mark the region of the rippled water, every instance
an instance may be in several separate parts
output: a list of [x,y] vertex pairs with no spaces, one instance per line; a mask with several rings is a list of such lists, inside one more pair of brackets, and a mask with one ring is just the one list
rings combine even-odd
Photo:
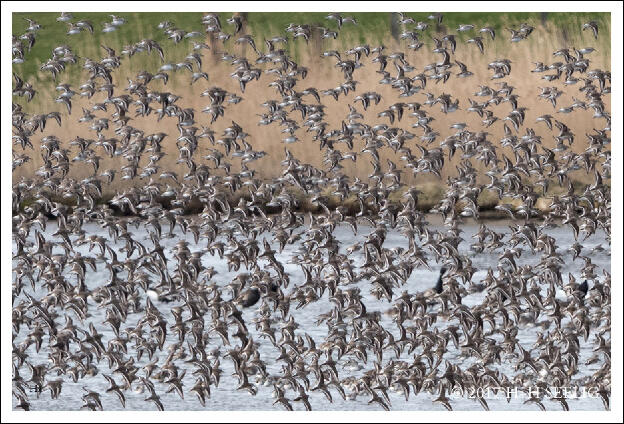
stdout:
[[[270,410],[283,409],[278,405],[273,406],[272,386],[260,386],[256,397],[245,391],[237,391],[238,379],[234,376],[232,362],[227,358],[221,358],[222,377],[218,389],[211,385],[211,396],[203,407],[194,394],[187,391],[194,385],[193,367],[189,367],[184,380],[185,396],[183,401],[175,392],[165,393],[169,385],[153,382],[166,410]],[[78,410],[82,405],[83,387],[100,392],[104,410],[121,410],[122,406],[115,395],[104,393],[108,385],[102,374],[111,375],[107,359],[100,362],[98,375],[84,378],[75,383],[67,376],[47,376],[54,379],[64,378],[60,399],[52,400],[47,390],[37,396],[31,393],[29,400],[32,410]],[[331,306],[326,292],[319,301],[297,310],[296,303],[291,304],[291,313],[299,326],[295,334],[309,334],[318,346],[327,335],[327,325],[315,325],[317,316],[330,310]],[[363,395],[345,402],[332,387],[333,404],[329,402],[321,392],[308,392],[313,410],[380,410],[379,404],[368,405],[369,395]],[[469,255],[473,265],[477,270],[472,281],[478,282],[485,277],[488,268],[496,269],[499,253],[474,254],[468,249],[479,226],[474,224],[462,226],[464,240],[459,247],[460,253]],[[251,322],[260,303],[243,311],[243,317],[267,367],[268,374],[281,375],[281,364],[275,361],[279,353],[268,340],[259,336]],[[557,240],[558,251],[566,261],[560,273],[567,282],[569,272],[580,280],[581,260],[573,261],[568,249],[575,241],[569,228],[552,228],[545,231]],[[431,402],[435,396],[425,392],[415,396],[411,394],[407,403],[402,394],[389,391],[392,410],[444,410],[443,406]],[[596,274],[601,275],[603,268],[610,272],[610,249],[603,232],[599,231],[582,243],[585,255],[598,245],[605,247],[605,252],[591,252],[592,262],[597,265]],[[400,294],[403,289],[413,293],[431,288],[437,279],[439,265],[432,263],[432,270],[415,269],[406,284],[394,293]],[[368,282],[358,282],[368,311],[381,311],[384,326],[396,336],[398,331],[388,315],[383,314],[391,305],[385,300],[379,301],[368,293],[371,286]],[[524,405],[525,395],[521,393],[509,403],[501,393],[486,400],[491,410],[538,410],[534,404]],[[213,267],[218,272],[212,279],[220,286],[226,285],[240,272],[228,272],[226,260],[207,254],[203,256],[203,265]],[[356,241],[362,241],[370,231],[370,227],[358,224],[358,233],[355,237],[349,227],[340,225],[333,234],[341,244],[341,252]],[[103,309],[99,309],[89,300],[89,316],[84,323],[94,322],[105,346],[115,336],[109,326],[100,324],[105,318]],[[601,367],[599,363],[583,365],[592,354],[594,332],[593,328],[587,343],[581,339],[578,377],[591,374]],[[291,281],[287,294],[302,278],[300,267],[289,262],[297,246],[287,245],[283,252],[275,256],[283,263]],[[156,410],[154,403],[144,401],[147,394],[126,390],[126,410]],[[161,239],[167,258],[172,258],[171,250],[179,240],[189,241],[191,252],[204,248],[205,241],[195,245],[191,234]],[[571,410],[603,410],[600,398],[584,397],[567,400]],[[86,285],[92,289],[104,283],[110,274],[99,260],[96,272],[87,271]],[[541,328],[528,324],[519,329],[518,337],[524,348],[531,348]],[[33,345],[26,351],[32,364],[48,363],[47,335],[42,348],[37,354]],[[455,410],[481,410],[479,403],[468,398],[452,398],[451,402]],[[444,358],[465,369],[473,361],[450,348]],[[405,238],[395,231],[388,231],[384,248],[399,246],[407,248]],[[344,358],[338,367],[340,379],[350,375],[358,376],[373,366],[371,359],[362,371],[344,366]],[[500,220],[485,223],[494,231],[509,234],[509,222]],[[526,251],[517,261],[518,265],[537,264],[540,257]],[[171,324],[174,320],[170,310],[176,303],[156,303],[159,309]],[[98,234],[108,239],[108,233],[95,224],[86,224],[84,229],[88,235]],[[465,305],[470,306],[480,301],[485,294],[476,293],[462,299]],[[141,229],[132,232],[138,241],[147,240],[144,245],[151,246],[147,233]],[[503,363],[502,371],[510,376],[516,374],[512,360]],[[221,346],[221,339],[213,332],[206,350]],[[548,410],[561,410],[560,404],[545,397],[543,403]],[[26,338],[29,329],[24,325],[15,339],[16,345]],[[44,236],[49,239],[57,228],[55,222],[50,222]],[[129,314],[126,325],[135,325],[142,314]],[[166,346],[179,341],[172,331],[168,331]],[[84,255],[96,256],[95,250],[90,254],[86,246],[74,247]],[[126,256],[118,250],[124,246],[109,241],[121,259]],[[25,365],[19,370],[22,377],[27,380],[31,375]],[[363,264],[363,256],[353,255],[354,267]],[[169,352],[156,352],[161,365]],[[64,315],[61,311],[56,323],[64,327]],[[142,367],[150,361],[143,357],[136,365]],[[291,402],[295,410],[303,410],[303,404]],[[448,322],[439,318],[435,325],[445,326]],[[189,365],[182,360],[177,360],[182,370]],[[292,400],[296,395],[288,390],[285,395]],[[171,272],[175,266],[175,259],[168,262]],[[384,362],[394,355],[384,352]],[[32,293],[28,283],[23,293]],[[431,225],[431,229],[444,229],[440,225]],[[38,291],[33,296],[40,297],[44,292]],[[231,337],[232,344],[238,343],[238,339]],[[411,360],[405,353],[401,359]],[[221,355],[228,349],[221,347]],[[316,380],[310,375],[312,386]],[[120,376],[114,375],[120,385]]]

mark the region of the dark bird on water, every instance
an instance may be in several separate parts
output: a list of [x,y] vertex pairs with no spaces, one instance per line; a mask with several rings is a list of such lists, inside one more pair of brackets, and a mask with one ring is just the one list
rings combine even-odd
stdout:
[[439,276],[435,287],[435,291],[437,294],[441,294],[443,290],[443,277],[447,270],[447,268],[446,267],[442,267],[440,270]]
[[583,298],[587,295],[588,289],[588,281],[584,279],[583,283],[582,283],[578,286],[577,291],[583,294]]
[[241,306],[245,308],[252,306],[256,304],[260,298],[260,292],[257,288],[253,288],[248,290],[244,293],[242,297]]
[[[242,294],[240,302],[241,306],[245,308],[250,307],[254,305],[259,301],[261,297],[261,293],[259,289],[254,287],[248,290]],[[277,292],[278,286],[275,284],[271,284],[270,291],[274,293]]]

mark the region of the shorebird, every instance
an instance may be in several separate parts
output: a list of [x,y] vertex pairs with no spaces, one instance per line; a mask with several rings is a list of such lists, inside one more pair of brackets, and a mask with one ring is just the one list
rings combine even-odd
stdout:
[[[611,71],[600,67],[592,46],[562,48],[542,57],[512,55],[516,42],[546,35],[541,25],[510,28],[511,39],[495,39],[494,26],[478,20],[458,26],[457,33],[476,32],[460,44],[462,35],[447,33],[441,13],[429,14],[430,25],[400,13],[393,16],[401,42],[391,47],[348,42],[355,19],[336,12],[326,15],[326,27],[302,19],[259,39],[245,13],[224,18],[212,13],[196,17],[195,25],[178,25],[165,16],[142,36],[132,32],[119,48],[107,33],[136,25],[132,15],[108,15],[100,28],[108,40],[77,53],[61,39],[40,58],[35,57],[51,24],[65,30],[72,40],[86,44],[98,38],[91,23],[63,13],[42,26],[28,17],[13,37],[12,174],[12,382],[15,409],[41,409],[49,399],[61,406],[82,387],[80,409],[131,407],[135,391],[143,408],[167,409],[179,398],[187,408],[211,407],[211,392],[230,389],[238,401],[278,408],[311,410],[322,398],[334,403],[361,398],[378,410],[397,407],[392,392],[408,401],[411,393],[452,411],[455,395],[464,396],[476,387],[498,391],[518,387],[529,392],[523,408],[576,407],[559,393],[544,393],[547,387],[577,387],[594,391],[608,410],[611,391],[611,276],[607,265],[611,243]],[[473,398],[487,411],[495,402],[478,392]],[[486,209],[507,219],[503,224],[483,219]],[[153,69],[142,69],[140,56],[153,54]],[[589,21],[579,32],[589,29],[598,37],[598,23]],[[491,52],[507,49],[510,56],[489,57]]]
[[595,39],[598,39],[598,24],[594,21],[589,21],[591,22],[584,23],[582,26],[582,30],[584,31],[587,29],[591,29]]

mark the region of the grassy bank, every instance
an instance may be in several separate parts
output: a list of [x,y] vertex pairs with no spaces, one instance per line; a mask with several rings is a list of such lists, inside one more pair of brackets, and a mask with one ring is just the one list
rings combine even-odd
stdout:
[[[517,199],[506,197],[499,199],[496,193],[485,188],[477,199],[477,205],[479,209],[479,217],[485,219],[509,219],[508,214],[495,208],[501,204],[509,204],[515,207],[521,206],[521,202]],[[423,183],[411,187],[420,191],[416,208],[419,212],[428,213],[439,204],[445,195],[444,186],[434,183]],[[353,195],[343,199],[331,194],[331,190],[327,189],[321,194],[328,200],[326,205],[331,211],[340,206],[346,216],[355,216],[361,211],[357,196]],[[324,209],[312,200],[312,196],[294,187],[290,187],[286,190],[296,199],[297,204],[292,206],[291,210],[297,212],[323,213]],[[535,207],[539,216],[549,214],[552,197],[567,194],[567,190],[555,185],[551,185],[548,191],[537,199]],[[114,213],[119,216],[129,216],[133,214],[127,208],[123,211],[117,207],[109,203],[113,196],[109,193],[96,200],[97,205],[105,204],[111,207]],[[242,198],[248,201],[251,199],[248,193],[242,190],[232,194],[227,195],[226,199],[232,209],[236,208]],[[184,215],[190,215],[202,213],[204,206],[199,199],[193,198],[183,210]],[[402,189],[392,193],[388,199],[392,206],[400,208],[404,200],[403,195],[407,189]],[[71,208],[76,206],[76,201],[51,196],[50,201],[62,204]],[[575,195],[581,195],[588,185],[576,180],[572,181]],[[172,209],[171,199],[160,197],[155,200],[166,209]],[[280,207],[264,206],[263,210],[266,214],[281,213]],[[23,211],[34,203],[34,199],[25,199],[20,204],[19,210]],[[460,200],[456,212],[461,213],[462,202]],[[605,185],[610,188],[612,183],[605,180]],[[580,205],[586,205],[586,201],[581,201]],[[366,201],[367,206],[371,206],[369,201]],[[54,215],[47,216],[53,219]]]

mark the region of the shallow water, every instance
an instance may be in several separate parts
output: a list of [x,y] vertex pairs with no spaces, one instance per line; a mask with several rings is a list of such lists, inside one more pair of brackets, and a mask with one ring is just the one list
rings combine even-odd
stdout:
[[[211,396],[203,407],[193,393],[187,392],[194,384],[193,367],[188,367],[184,381],[185,395],[184,401],[174,392],[165,394],[168,384],[153,382],[166,410],[281,410],[281,406],[273,405],[272,386],[258,386],[258,395],[252,396],[246,391],[237,391],[238,379],[230,374],[234,372],[231,360],[221,357],[222,378],[218,389],[211,385]],[[74,384],[68,376],[46,376],[53,379],[64,378],[60,399],[52,400],[49,391],[29,395],[31,410],[78,410],[82,405],[83,386],[100,393],[105,410],[123,410],[115,394],[104,393],[108,385],[102,374],[111,375],[107,360],[103,359],[99,365],[99,374],[93,377],[85,377]],[[319,346],[327,335],[327,325],[316,326],[317,315],[330,311],[331,306],[326,292],[319,301],[297,310],[296,302],[292,302],[290,311],[299,326],[295,334],[309,334]],[[486,274],[489,267],[496,271],[500,249],[493,253],[474,254],[469,248],[480,225],[472,223],[462,226],[464,240],[459,247],[460,253],[468,255],[477,271],[473,277],[473,282],[479,282]],[[381,410],[378,404],[368,404],[369,396],[363,395],[345,402],[332,387],[333,404],[329,402],[321,392],[308,392],[313,410]],[[565,282],[570,272],[579,282],[582,260],[573,261],[569,248],[575,241],[569,228],[558,227],[544,231],[557,240],[558,251],[566,262],[561,271]],[[243,317],[267,367],[268,374],[281,375],[281,364],[275,361],[279,353],[268,340],[258,336],[252,321],[259,304],[244,310]],[[436,396],[422,392],[417,396],[411,394],[407,403],[402,394],[389,391],[392,410],[444,410],[443,405],[431,402]],[[416,268],[406,284],[395,291],[395,298],[404,290],[413,293],[431,288],[436,283],[439,267],[431,259],[432,270]],[[596,274],[602,277],[602,269],[610,271],[610,247],[603,232],[599,231],[582,243],[584,254],[588,254],[594,246],[602,245],[606,251],[590,253],[593,264],[597,265]],[[381,311],[384,327],[397,335],[396,326],[384,312],[391,306],[386,300],[379,301],[369,294],[370,282],[358,282],[368,311]],[[491,410],[538,410],[535,404],[524,404],[527,395],[520,393],[508,403],[504,395],[493,395],[486,399]],[[236,272],[228,272],[226,260],[206,253],[202,259],[203,266],[212,266],[218,273],[212,278],[220,287],[228,284],[242,269]],[[302,281],[300,266],[288,262],[297,248],[296,244],[286,246],[283,252],[276,254],[290,276],[290,284],[285,294]],[[91,322],[95,324],[105,346],[115,336],[109,326],[100,324],[105,318],[104,309],[97,309],[92,299],[84,328]],[[340,242],[341,252],[356,241],[362,241],[370,231],[370,227],[359,224],[356,237],[348,226],[340,225],[333,233]],[[575,378],[590,375],[600,367],[600,363],[583,365],[592,354],[595,331],[593,328],[587,342],[581,340],[579,371]],[[154,403],[144,401],[147,394],[126,390],[126,410],[156,410]],[[187,240],[192,252],[207,246],[202,240],[196,246],[191,234],[176,233],[176,238],[163,238],[161,242],[168,258],[172,258],[171,250],[179,240]],[[603,405],[599,398],[589,396],[567,400],[571,410],[603,410]],[[525,349],[531,348],[541,328],[528,324],[519,328],[518,338]],[[86,283],[91,290],[104,283],[110,275],[99,260],[96,273],[88,269]],[[34,364],[48,363],[47,335],[38,354],[33,344],[28,350],[28,361]],[[454,410],[481,410],[479,403],[472,399],[450,396]],[[464,369],[471,364],[471,360],[452,348],[452,343],[444,358]],[[372,367],[374,359],[370,359],[363,370],[344,368],[345,355],[338,367],[340,379],[349,375],[358,376]],[[388,231],[384,247],[407,247],[404,237],[396,231]],[[518,265],[537,264],[541,257],[525,251],[517,261]],[[509,235],[508,221],[485,222],[492,230]],[[82,227],[88,235],[96,234],[108,238],[108,232],[93,223]],[[174,319],[169,309],[177,303],[156,304],[171,325]],[[476,293],[463,298],[462,302],[469,307],[478,303],[485,294]],[[221,354],[227,352],[228,347],[223,348],[221,340],[214,332],[206,350],[221,346]],[[145,230],[128,227],[138,241],[147,240],[146,247],[151,245]],[[508,375],[516,375],[512,361],[504,361],[500,369]],[[561,410],[560,404],[545,397],[542,404],[549,410]],[[134,325],[143,313],[129,315],[122,327]],[[14,341],[16,345],[23,341],[29,329],[23,326]],[[57,229],[56,222],[50,222],[44,235],[47,240]],[[74,248],[84,255],[96,256],[96,250],[88,252],[88,244]],[[361,252],[352,255],[354,268],[365,262]],[[25,292],[42,297],[43,289],[33,293],[28,283],[19,297],[25,297]],[[168,331],[166,346],[179,341],[172,331]],[[118,251],[123,245],[109,242],[121,259],[126,256]],[[19,370],[24,379],[30,378],[29,369],[25,366]],[[156,353],[161,365],[168,355],[165,351]],[[146,357],[135,363],[139,368],[149,363]],[[295,411],[304,409],[301,403],[291,402]],[[60,311],[57,324],[64,326],[64,314]],[[433,223],[429,230],[445,230],[441,225]],[[446,326],[449,322],[438,317],[437,326]],[[384,363],[395,356],[384,351]],[[289,389],[285,395],[292,400],[297,395]],[[257,238],[261,242],[265,236],[271,241],[271,235],[262,234]],[[175,260],[168,261],[171,272],[175,266]],[[178,359],[181,370],[189,365]],[[405,353],[400,359],[408,360],[413,359]],[[120,385],[121,376],[113,375]],[[232,345],[239,341],[230,336]],[[228,293],[224,290],[223,298],[228,299]],[[316,380],[310,375],[312,387]],[[439,368],[444,372],[444,361]],[[76,277],[68,276],[73,283]]]

